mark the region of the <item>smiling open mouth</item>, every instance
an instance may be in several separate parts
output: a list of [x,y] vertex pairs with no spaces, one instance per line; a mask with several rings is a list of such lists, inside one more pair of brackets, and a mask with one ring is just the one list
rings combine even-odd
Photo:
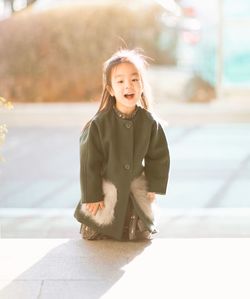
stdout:
[[134,94],[125,94],[124,96],[126,97],[124,98],[131,99],[134,97]]

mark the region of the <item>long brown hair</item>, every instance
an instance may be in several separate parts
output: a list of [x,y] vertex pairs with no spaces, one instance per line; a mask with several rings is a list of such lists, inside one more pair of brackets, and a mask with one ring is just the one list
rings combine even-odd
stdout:
[[141,50],[137,49],[130,50],[128,49],[122,49],[113,54],[103,65],[103,88],[99,108],[97,112],[93,118],[86,124],[84,128],[88,127],[94,117],[100,113],[109,110],[115,103],[115,99],[108,90],[108,88],[111,88],[111,75],[113,68],[120,64],[125,62],[133,64],[138,71],[140,75],[143,87],[143,92],[139,101],[140,106],[149,111],[150,105],[150,88],[146,80],[145,75],[145,71],[148,64],[147,59],[149,58],[142,54]]

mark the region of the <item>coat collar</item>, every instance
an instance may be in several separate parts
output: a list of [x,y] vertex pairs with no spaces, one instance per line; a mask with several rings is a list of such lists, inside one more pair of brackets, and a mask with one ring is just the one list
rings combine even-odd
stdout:
[[134,118],[139,108],[140,107],[136,106],[135,110],[132,114],[128,115],[118,110],[115,106],[116,105],[113,105],[113,109],[118,117],[123,119],[130,120]]

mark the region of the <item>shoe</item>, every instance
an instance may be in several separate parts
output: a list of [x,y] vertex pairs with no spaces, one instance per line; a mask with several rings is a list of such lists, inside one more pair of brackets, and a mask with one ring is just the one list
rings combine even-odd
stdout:
[[83,239],[88,240],[102,240],[111,239],[107,236],[103,235],[102,234],[97,232],[92,228],[86,225],[82,224],[80,228],[80,232]]
[[148,240],[152,240],[153,236],[152,238],[152,233],[150,231],[146,230],[144,231],[137,231],[136,238],[136,240],[141,241],[146,240],[144,241]]
[[95,230],[90,227],[86,225],[82,224],[80,230],[81,235],[83,239],[90,240],[96,240],[99,234]]

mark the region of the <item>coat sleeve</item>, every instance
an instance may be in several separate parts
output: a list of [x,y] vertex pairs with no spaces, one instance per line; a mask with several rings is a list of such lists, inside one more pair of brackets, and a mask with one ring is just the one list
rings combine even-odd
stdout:
[[155,121],[152,128],[149,147],[147,153],[145,157],[145,173],[148,183],[148,192],[154,192],[160,194],[165,194],[166,192],[168,180],[169,171],[170,163],[169,151],[167,141],[165,134],[161,125]]
[[81,198],[81,202],[85,203],[97,202],[103,199],[102,183],[101,168],[102,170],[103,157],[101,143],[99,133],[96,124],[93,122],[91,122],[88,128],[84,130],[80,138],[80,176]]

